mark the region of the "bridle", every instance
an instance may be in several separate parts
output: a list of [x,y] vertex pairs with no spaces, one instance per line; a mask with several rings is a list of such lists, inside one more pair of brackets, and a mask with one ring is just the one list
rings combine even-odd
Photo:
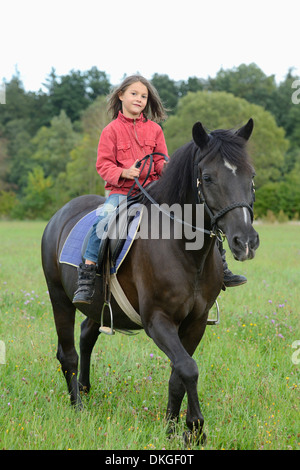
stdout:
[[[154,153],[147,155],[142,159],[137,162],[137,168],[141,167],[143,160],[144,162],[141,172],[144,168],[148,160],[150,160],[149,168],[146,176],[142,184],[141,184],[136,176],[134,179],[135,183],[131,187],[127,197],[132,199],[137,195],[137,191],[140,190],[143,195],[162,212],[170,218],[190,227],[194,230],[203,232],[211,237],[216,237],[220,242],[224,240],[225,235],[217,225],[217,221],[230,211],[238,207],[246,207],[250,213],[251,221],[253,223],[253,209],[247,202],[241,202],[233,203],[217,212],[217,214],[213,214],[206,201],[205,198],[202,187],[202,182],[201,171],[199,167],[199,159],[194,164],[194,174],[193,181],[196,181],[196,202],[204,205],[204,208],[210,219],[211,230],[209,230],[189,224],[185,221],[177,218],[171,213],[160,206],[145,189],[145,185],[150,174],[154,155],[160,155],[164,157],[165,161],[169,161],[169,157],[162,153],[154,152]],[[206,155],[206,154],[201,157],[201,161]],[[139,188],[135,190],[135,184]],[[253,194],[254,192],[254,185],[253,187]]]
[[[238,207],[243,207],[247,208],[250,214],[251,222],[252,224],[254,218],[253,209],[253,204],[255,200],[255,195],[254,182],[252,182],[253,201],[251,205],[245,202],[235,202],[220,210],[215,214],[212,211],[208,205],[205,198],[202,185],[202,179],[201,170],[199,166],[200,161],[202,161],[210,152],[209,148],[204,154],[201,154],[201,150],[199,148],[200,155],[199,159],[199,153],[197,152],[194,159],[194,165],[193,169],[194,173],[194,177],[193,180],[196,181],[197,195],[197,203],[204,204],[204,208],[210,219],[210,223],[212,228],[212,232],[215,233],[219,241],[222,241],[226,235],[222,231],[217,225],[217,221],[230,211]],[[210,141],[213,139],[212,135],[208,133],[208,137]]]
[[218,239],[226,237],[222,230],[217,226],[217,221],[230,211],[238,207],[246,207],[250,213],[251,223],[253,222],[253,209],[248,203],[244,202],[239,202],[233,203],[220,210],[214,215],[207,203],[203,192],[202,183],[201,172],[197,163],[197,172],[198,174],[196,179],[197,195],[197,202],[204,205],[205,210],[210,218],[210,223],[212,228],[212,232],[215,233]]

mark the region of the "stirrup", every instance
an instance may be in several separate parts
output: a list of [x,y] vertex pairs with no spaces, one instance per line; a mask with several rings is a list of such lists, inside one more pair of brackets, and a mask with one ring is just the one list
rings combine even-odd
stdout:
[[[99,332],[109,335],[114,335],[115,333],[115,331],[113,329],[113,315],[111,307],[110,302],[105,301],[102,308],[101,317],[101,324],[99,328]],[[110,316],[110,320],[111,326],[109,327],[103,325],[103,318],[105,307],[107,307],[109,308]]]
[[220,322],[220,315],[219,306],[217,300],[215,300],[215,302],[217,310],[217,315],[216,319],[208,319],[207,321],[207,325],[218,325]]

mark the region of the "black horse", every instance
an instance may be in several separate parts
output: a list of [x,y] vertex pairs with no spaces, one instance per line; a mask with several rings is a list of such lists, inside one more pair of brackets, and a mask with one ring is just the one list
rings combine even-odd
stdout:
[[[169,395],[166,415],[171,421],[178,418],[183,397],[187,392],[188,404],[186,424],[196,437],[202,434],[204,419],[200,410],[197,391],[198,367],[192,356],[204,333],[207,324],[208,314],[222,288],[223,282],[223,268],[220,253],[216,242],[222,232],[226,235],[230,249],[236,259],[242,261],[253,258],[259,243],[258,233],[252,228],[254,194],[253,183],[254,171],[246,151],[246,143],[252,133],[253,123],[251,118],[248,123],[235,132],[231,130],[217,130],[207,134],[200,122],[193,126],[193,140],[177,150],[172,157],[162,177],[148,189],[152,202],[145,200],[146,209],[153,207],[153,200],[160,204],[192,207],[191,225],[195,233],[202,232],[204,239],[199,249],[186,249],[187,240],[182,229],[183,236],[155,239],[141,237],[135,240],[130,251],[118,272],[118,280],[131,304],[140,315],[142,327],[130,320],[112,298],[112,307],[115,328],[132,330],[143,328],[156,344],[171,360],[172,370],[169,382]],[[77,198],[69,202],[55,214],[46,227],[42,241],[42,262],[52,304],[58,337],[57,357],[61,364],[72,402],[78,409],[82,407],[80,391],[90,389],[89,373],[91,352],[99,335],[100,314],[103,303],[101,280],[97,279],[94,300],[91,305],[83,305],[81,310],[87,317],[81,324],[80,351],[80,375],[78,381],[78,357],[74,344],[74,332],[75,308],[72,301],[77,282],[77,272],[74,267],[59,263],[59,256],[66,238],[76,223],[85,215],[104,201],[102,197],[91,195]],[[196,207],[204,203],[204,226],[197,226]],[[146,210],[141,222],[141,231],[146,223],[150,234],[151,224],[150,211]],[[177,219],[170,217],[170,223],[174,229]]]

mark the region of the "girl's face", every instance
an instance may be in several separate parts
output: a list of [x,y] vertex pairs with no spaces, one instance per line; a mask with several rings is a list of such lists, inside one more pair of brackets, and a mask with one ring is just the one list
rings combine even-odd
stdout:
[[122,102],[122,111],[124,116],[130,118],[134,119],[138,118],[147,105],[148,95],[148,90],[146,86],[140,82],[135,82],[127,87],[125,91],[119,94],[119,98]]

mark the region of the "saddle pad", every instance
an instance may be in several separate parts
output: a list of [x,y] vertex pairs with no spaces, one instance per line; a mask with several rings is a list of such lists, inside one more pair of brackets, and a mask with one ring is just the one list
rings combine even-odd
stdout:
[[59,260],[60,263],[68,264],[77,267],[82,263],[82,259],[81,248],[88,231],[96,222],[99,214],[100,207],[85,215],[85,216],[78,221],[69,234],[62,248]]
[[[69,234],[64,244],[59,258],[59,262],[77,267],[82,263],[82,246],[88,232],[97,220],[99,213],[101,207],[87,214],[77,222]],[[137,210],[128,230],[127,238],[119,241],[118,251],[120,251],[115,259],[113,252],[111,257],[115,260],[110,270],[111,274],[116,273],[128,253],[137,233],[142,215],[142,210]],[[123,242],[122,246],[119,245]]]

